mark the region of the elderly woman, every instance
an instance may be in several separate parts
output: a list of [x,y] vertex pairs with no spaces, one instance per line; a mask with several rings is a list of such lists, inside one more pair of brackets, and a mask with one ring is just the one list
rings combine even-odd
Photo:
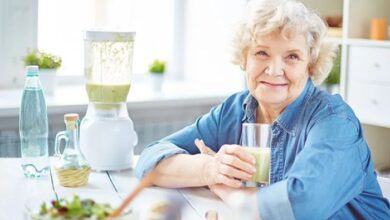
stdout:
[[[332,65],[336,47],[324,42],[327,29],[325,24],[318,15],[306,9],[303,4],[293,1],[271,0],[267,1],[251,0],[242,23],[239,27],[235,43],[235,63],[239,64],[246,73],[248,91],[243,91],[233,95],[201,117],[193,124],[149,146],[143,152],[136,167],[136,173],[139,178],[153,169],[158,175],[153,184],[164,187],[186,187],[207,186],[223,199],[233,191],[242,191],[241,182],[250,180],[255,170],[253,157],[240,146],[241,125],[245,122],[270,124],[272,132],[270,185],[246,191],[248,200],[252,199],[262,219],[390,219],[389,202],[383,197],[377,181],[370,152],[363,135],[362,127],[352,110],[338,94],[333,96],[315,87],[325,79]],[[200,149],[210,153],[201,154]]]

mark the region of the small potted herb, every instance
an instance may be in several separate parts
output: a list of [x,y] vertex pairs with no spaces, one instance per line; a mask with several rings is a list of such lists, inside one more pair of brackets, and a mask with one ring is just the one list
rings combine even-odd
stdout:
[[37,50],[32,50],[27,52],[27,53],[23,58],[24,64],[25,66],[32,65],[36,65],[39,67],[39,71],[40,79],[43,88],[46,94],[53,94],[55,89],[56,79],[55,81],[56,75],[56,70],[61,67],[62,61],[60,57],[44,52]]
[[162,75],[165,73],[165,67],[166,63],[163,61],[161,61],[157,59],[155,60],[151,63],[149,67],[149,71],[151,74],[155,74]]
[[325,80],[323,84],[323,85],[328,92],[332,94],[337,93],[339,92],[340,80],[340,70],[341,54],[341,50],[339,49],[337,53],[337,55],[334,61],[333,67],[332,67],[331,71],[328,76]]
[[164,74],[166,70],[166,62],[161,60],[155,59],[149,66],[149,72],[152,78],[153,88],[155,92],[160,92],[162,87],[163,79]]

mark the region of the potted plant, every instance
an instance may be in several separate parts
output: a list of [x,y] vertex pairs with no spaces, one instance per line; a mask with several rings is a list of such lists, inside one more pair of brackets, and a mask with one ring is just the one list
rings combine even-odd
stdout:
[[166,69],[166,62],[161,60],[155,59],[149,66],[149,72],[152,78],[153,88],[155,92],[157,92],[161,91],[163,81],[163,77]]
[[341,50],[339,49],[337,53],[337,55],[334,61],[334,64],[331,71],[328,76],[325,80],[324,82],[324,86],[327,91],[332,94],[338,93],[339,92],[340,80],[340,70],[341,54]]
[[62,61],[60,57],[47,53],[37,50],[30,50],[23,58],[24,64],[25,66],[32,65],[36,65],[39,67],[40,71],[39,73],[42,86],[46,94],[53,94],[55,89],[56,81],[56,70],[61,67]]

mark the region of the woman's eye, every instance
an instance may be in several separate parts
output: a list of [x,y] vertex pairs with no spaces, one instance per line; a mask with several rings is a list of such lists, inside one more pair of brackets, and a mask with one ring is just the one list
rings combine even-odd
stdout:
[[257,51],[255,55],[264,56],[268,56],[268,54],[264,51],[258,51],[258,53]]
[[290,54],[290,56],[289,54],[287,58],[291,60],[299,60],[299,56],[295,54]]

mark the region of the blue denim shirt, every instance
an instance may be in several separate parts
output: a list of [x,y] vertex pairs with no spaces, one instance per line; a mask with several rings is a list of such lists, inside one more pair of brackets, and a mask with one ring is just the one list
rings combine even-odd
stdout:
[[[270,186],[258,188],[258,208],[262,220],[292,219],[390,219],[390,204],[383,196],[377,181],[370,152],[363,135],[362,127],[351,109],[342,99],[339,95],[332,96],[315,87],[309,79],[304,90],[282,113],[272,125]],[[147,147],[140,156],[136,169],[136,174],[139,178],[156,166],[158,162],[173,155],[182,153],[189,154],[199,154],[198,150],[194,144],[196,138],[203,139],[206,145],[217,151],[223,144],[240,144],[241,126],[243,122],[255,122],[258,103],[246,90],[228,97],[222,104],[215,107],[207,114],[197,119],[195,123]]]

